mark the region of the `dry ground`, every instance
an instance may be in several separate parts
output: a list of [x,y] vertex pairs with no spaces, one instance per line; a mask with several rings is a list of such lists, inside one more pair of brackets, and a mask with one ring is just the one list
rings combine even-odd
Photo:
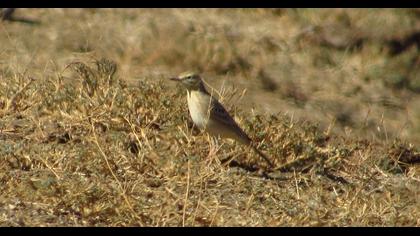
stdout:
[[[18,9],[15,16],[19,20],[0,22],[0,226],[260,226],[345,226],[420,225],[420,211],[420,153],[417,147],[420,142],[420,28],[419,11],[415,9],[357,10],[330,9],[326,10],[292,9],[165,9]],[[200,71],[208,83],[220,91],[220,98],[245,129],[273,159],[277,167],[270,169],[251,151],[227,140],[214,141],[193,127],[186,105],[185,91],[164,79],[186,70]]]

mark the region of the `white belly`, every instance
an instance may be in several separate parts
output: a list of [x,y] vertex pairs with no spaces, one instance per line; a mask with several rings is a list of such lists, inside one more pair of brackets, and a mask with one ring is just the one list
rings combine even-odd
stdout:
[[188,101],[188,105],[191,117],[194,123],[198,128],[202,129],[206,129],[207,121],[208,123],[209,111],[210,106],[209,108],[210,97],[209,97],[205,95],[201,95],[200,92],[194,91],[188,91],[187,99]]

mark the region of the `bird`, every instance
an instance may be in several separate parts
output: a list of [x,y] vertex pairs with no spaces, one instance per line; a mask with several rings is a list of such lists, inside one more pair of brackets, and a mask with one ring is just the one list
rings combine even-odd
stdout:
[[179,82],[187,89],[187,101],[190,114],[194,124],[200,129],[205,131],[211,135],[216,137],[232,139],[242,144],[249,146],[267,162],[272,167],[274,166],[266,154],[260,151],[252,140],[240,127],[224,107],[213,95],[208,92],[200,75],[194,72],[184,72],[176,77],[168,78],[171,80]]
[[2,8],[0,12],[0,16],[2,21],[11,20],[12,18],[12,16],[16,9],[14,8]]

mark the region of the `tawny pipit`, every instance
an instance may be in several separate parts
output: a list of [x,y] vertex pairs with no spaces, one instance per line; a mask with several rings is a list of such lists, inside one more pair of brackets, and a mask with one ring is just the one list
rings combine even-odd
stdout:
[[223,138],[228,138],[233,139],[243,144],[250,146],[272,167],[273,165],[267,156],[256,148],[249,136],[243,131],[220,103],[207,91],[201,78],[198,74],[187,72],[171,79],[182,83],[187,89],[187,98],[190,114],[195,125],[199,128],[208,132],[210,135]]

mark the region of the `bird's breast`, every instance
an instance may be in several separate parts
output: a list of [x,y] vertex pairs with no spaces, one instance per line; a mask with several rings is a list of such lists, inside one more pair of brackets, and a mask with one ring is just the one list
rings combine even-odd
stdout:
[[191,117],[196,126],[197,126],[201,129],[205,129],[208,122],[209,115],[210,103],[211,97],[206,94],[202,94],[201,92],[197,91],[188,91],[187,99],[188,101],[188,105]]

